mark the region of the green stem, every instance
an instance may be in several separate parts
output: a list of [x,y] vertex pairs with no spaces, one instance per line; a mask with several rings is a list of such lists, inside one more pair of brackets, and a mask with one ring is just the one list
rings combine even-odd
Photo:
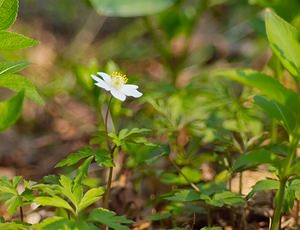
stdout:
[[294,139],[294,137],[290,135],[290,142],[289,151],[286,159],[280,172],[280,185],[279,189],[276,194],[275,201],[275,209],[273,219],[272,218],[271,230],[279,230],[280,228],[281,218],[281,214],[282,208],[284,201],[285,189],[287,181],[289,177],[289,171],[291,167],[295,157],[298,143],[298,139]]
[[271,134],[271,141],[272,143],[276,143],[278,138],[278,134],[277,121],[274,119],[272,119]]
[[243,184],[243,174],[241,171],[239,174],[239,194],[242,194]]
[[210,206],[208,206],[207,211],[207,223],[208,227],[212,227],[212,211]]
[[280,229],[281,217],[281,213],[284,200],[284,196],[286,183],[286,180],[280,180],[280,186],[278,191],[277,191],[275,203],[275,210],[274,215],[272,221],[271,230],[278,230]]
[[[107,186],[106,191],[103,197],[103,208],[107,209],[110,196],[111,187],[112,181],[113,171],[113,167],[110,167],[109,169],[107,181]],[[109,100],[109,101],[105,115],[104,123],[105,127],[105,130],[107,138],[107,146],[110,152],[112,160],[113,161],[114,156],[114,152],[116,148],[117,147],[114,147],[112,148],[108,138],[108,116],[111,105],[112,99],[112,95]]]
[[109,101],[105,115],[104,124],[105,128],[105,132],[107,137],[106,140],[107,138],[107,146],[111,153],[111,147],[108,136],[108,119],[109,111],[111,106],[112,98],[113,98],[111,95]]
[[24,207],[20,206],[20,219],[22,223],[24,220],[23,208]]
[[184,178],[190,185],[195,191],[200,192],[200,190],[194,183],[189,180],[187,176],[183,173],[179,167],[174,161],[169,158],[169,159],[171,163],[178,172],[180,174],[184,177]]
[[299,223],[298,225],[299,219],[299,200],[297,200],[296,203],[296,212],[295,223],[296,229],[300,230],[299,229]]

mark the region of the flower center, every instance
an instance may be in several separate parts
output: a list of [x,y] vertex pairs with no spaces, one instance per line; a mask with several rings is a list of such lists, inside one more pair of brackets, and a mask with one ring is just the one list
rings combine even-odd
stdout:
[[128,79],[125,74],[123,74],[119,72],[113,72],[111,76],[112,80],[111,81],[114,88],[119,89],[123,87],[123,85],[127,83]]

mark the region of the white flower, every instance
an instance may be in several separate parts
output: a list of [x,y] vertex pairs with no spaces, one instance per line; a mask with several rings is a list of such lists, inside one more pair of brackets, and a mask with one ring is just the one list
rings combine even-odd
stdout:
[[143,94],[137,90],[139,86],[131,84],[126,84],[128,80],[126,76],[127,75],[122,74],[118,72],[113,72],[111,76],[103,72],[98,72],[97,74],[103,78],[101,80],[101,78],[94,75],[90,76],[96,81],[95,85],[104,89],[107,91],[111,91],[110,92],[113,96],[119,100],[124,101],[126,98],[126,96],[131,96],[137,98],[142,96]]

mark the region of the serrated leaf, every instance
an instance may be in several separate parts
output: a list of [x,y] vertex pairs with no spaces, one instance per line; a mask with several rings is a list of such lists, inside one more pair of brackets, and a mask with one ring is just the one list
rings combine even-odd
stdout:
[[4,31],[0,31],[0,50],[15,50],[27,48],[34,46],[38,44],[38,41],[17,33]]
[[65,197],[69,199],[73,204],[76,208],[77,207],[80,201],[81,197],[78,199],[76,197],[74,193],[73,192],[73,182],[70,178],[63,175],[62,174],[59,181],[61,185],[61,191]]
[[30,63],[28,62],[23,61],[17,62],[10,62],[6,61],[8,62],[0,62],[0,75],[7,73],[14,73],[23,69],[30,65]]
[[9,28],[14,22],[16,20],[18,9],[18,0],[4,0],[0,2],[0,30],[5,30]]
[[103,166],[110,167],[114,167],[114,163],[110,153],[106,150],[102,149],[95,151],[95,159],[97,163],[100,167]]
[[108,16],[130,17],[139,16],[149,15],[157,13],[162,11],[166,9],[172,5],[175,1],[173,0],[145,0],[141,1],[123,0],[91,0],[92,5],[100,15],[101,14]]
[[118,230],[129,230],[131,229],[124,225],[121,224],[130,224],[134,223],[133,221],[129,220],[122,216],[116,216],[116,213],[113,212],[105,209],[100,208],[98,209],[94,209],[91,213],[89,217],[89,220],[103,224],[113,229]]
[[73,209],[68,203],[68,202],[57,196],[49,197],[45,196],[41,196],[36,198],[35,197],[34,202],[35,202],[43,206],[50,206],[59,208],[63,208],[68,210],[75,214],[74,210]]
[[105,190],[101,187],[99,188],[93,188],[87,191],[82,198],[78,206],[77,214],[83,210],[101,198],[101,196],[104,192]]
[[75,164],[81,160],[82,159],[90,156],[94,154],[94,150],[92,148],[88,147],[81,147],[77,152],[73,153],[72,153],[65,159],[59,162],[55,167],[57,167],[70,166]]
[[266,30],[268,39],[271,47],[273,51],[280,60],[285,68],[294,76],[300,78],[300,52],[299,33],[296,28],[285,21],[272,11],[267,9],[266,16]]
[[85,160],[82,165],[78,168],[77,173],[77,175],[74,181],[74,186],[75,186],[81,183],[82,179],[87,175],[89,166],[90,166],[90,164],[94,158],[94,156],[91,156]]
[[2,102],[0,102],[0,115],[1,113],[0,120],[0,131],[2,131],[8,128],[14,124],[16,122],[20,115],[22,108],[24,96],[24,91],[22,91],[18,93],[18,94],[7,100]]
[[22,76],[15,74],[4,74],[0,76],[0,86],[3,87],[4,87],[17,92],[24,90],[25,90],[25,95],[29,98],[35,102],[39,104],[44,104],[44,101],[39,94],[36,89],[34,85],[27,79]]
[[196,191],[192,190],[181,190],[177,192],[172,196],[166,198],[167,200],[179,202],[188,202],[193,201],[200,200],[200,193]]

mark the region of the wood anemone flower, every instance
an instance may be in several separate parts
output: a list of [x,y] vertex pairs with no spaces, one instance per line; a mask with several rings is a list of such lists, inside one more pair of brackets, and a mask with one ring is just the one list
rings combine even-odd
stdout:
[[137,90],[139,86],[131,84],[126,84],[128,80],[128,79],[125,75],[118,72],[114,72],[110,75],[103,72],[99,72],[96,74],[100,76],[100,77],[94,76],[96,75],[91,75],[92,78],[96,81],[95,85],[108,91],[112,94],[112,96],[116,98],[121,101],[125,101],[126,97],[129,96],[137,98],[141,97],[143,94]]

